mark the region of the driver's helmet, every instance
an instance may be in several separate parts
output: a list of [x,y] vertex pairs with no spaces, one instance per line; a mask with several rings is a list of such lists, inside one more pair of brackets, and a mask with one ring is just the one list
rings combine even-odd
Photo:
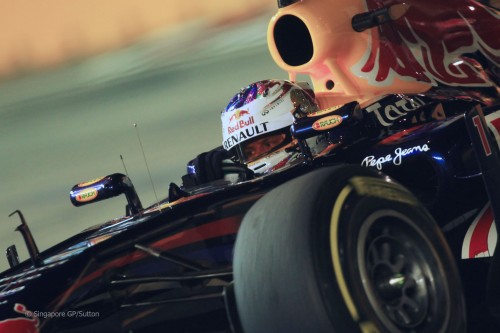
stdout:
[[263,175],[304,161],[304,156],[301,151],[298,141],[291,135],[290,128],[296,119],[319,110],[312,91],[306,83],[299,84],[283,80],[265,80],[253,83],[242,89],[232,98],[227,106],[222,112],[221,118],[222,122],[223,148],[231,152],[238,162],[246,164],[256,175]]

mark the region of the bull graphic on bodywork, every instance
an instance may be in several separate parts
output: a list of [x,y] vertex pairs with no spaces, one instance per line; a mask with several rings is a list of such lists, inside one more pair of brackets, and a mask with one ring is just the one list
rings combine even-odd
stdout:
[[[391,84],[391,74],[437,84],[475,86],[488,86],[492,84],[489,78],[485,76],[480,62],[473,58],[481,53],[481,60],[491,62],[496,66],[500,66],[500,40],[493,30],[498,28],[498,20],[500,16],[497,12],[475,1],[454,0],[432,1],[411,1],[404,16],[390,24],[380,25],[378,29],[378,39],[376,43],[372,43],[367,51],[368,56],[358,63],[353,72],[359,75],[367,74],[373,84]],[[392,6],[402,2],[393,0],[385,1],[372,1],[367,1],[368,10],[375,10],[381,6]]]
[[[298,74],[308,75],[312,80],[317,99],[323,108],[356,100],[362,103],[376,96],[391,93],[421,93],[439,85],[478,88],[490,87],[499,80],[498,70],[500,62],[500,40],[497,35],[499,16],[498,11],[473,0],[445,0],[441,1],[421,0],[382,0],[361,1],[341,0],[326,3],[318,0],[303,0],[281,8],[271,21],[268,30],[268,44],[272,57],[278,65],[289,73],[290,79],[295,80]],[[375,22],[367,29],[355,29],[352,19],[361,15],[365,21],[371,19]],[[377,13],[382,13],[388,17],[378,22]],[[398,14],[391,16],[392,8],[398,8]]]

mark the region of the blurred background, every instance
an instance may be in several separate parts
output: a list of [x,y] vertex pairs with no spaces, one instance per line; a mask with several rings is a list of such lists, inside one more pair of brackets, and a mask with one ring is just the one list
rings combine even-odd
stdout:
[[[13,230],[20,224],[17,216],[7,217],[15,210],[20,209],[28,222],[38,246],[41,251],[86,228],[124,214],[126,201],[121,197],[78,208],[71,206],[68,193],[74,184],[117,172],[125,173],[120,155],[144,205],[149,206],[155,202],[155,190],[159,199],[166,197],[170,182],[180,183],[187,162],[199,153],[221,145],[220,112],[240,88],[254,81],[269,78],[288,78],[287,74],[275,65],[267,50],[266,37],[267,24],[276,10],[276,2],[272,0],[232,1],[226,0],[185,1],[163,0],[106,0],[46,0],[42,2],[0,0],[0,250],[0,271],[8,267],[3,250],[15,243],[22,261],[28,257],[21,235]],[[151,183],[141,149],[140,140],[144,148],[154,187]]]

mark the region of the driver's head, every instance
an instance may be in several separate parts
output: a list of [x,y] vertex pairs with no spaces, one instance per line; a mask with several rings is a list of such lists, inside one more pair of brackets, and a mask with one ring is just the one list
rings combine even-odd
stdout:
[[231,151],[238,161],[245,164],[257,174],[265,174],[302,161],[302,157],[297,140],[290,135],[290,127],[295,120],[319,109],[314,99],[311,89],[304,89],[297,84],[283,80],[266,80],[253,83],[242,89],[231,99],[228,105],[221,113],[222,124],[223,146],[226,150]]

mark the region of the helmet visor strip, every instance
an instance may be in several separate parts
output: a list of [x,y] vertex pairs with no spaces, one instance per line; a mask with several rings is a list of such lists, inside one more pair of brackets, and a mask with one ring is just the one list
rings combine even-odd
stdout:
[[292,138],[288,128],[283,129],[275,131],[251,140],[246,141],[240,144],[238,148],[239,157],[243,163],[248,163],[256,160],[262,157],[280,149],[286,146],[292,142]]

